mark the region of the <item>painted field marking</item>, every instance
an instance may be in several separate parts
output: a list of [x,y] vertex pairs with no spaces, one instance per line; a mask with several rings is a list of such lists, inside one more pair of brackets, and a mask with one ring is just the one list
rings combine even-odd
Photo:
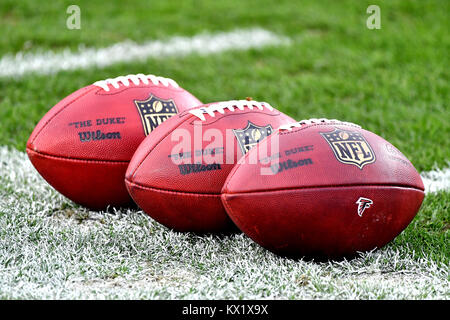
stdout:
[[[415,251],[407,245],[403,248],[388,248],[364,253],[359,257],[350,260],[322,262],[279,258],[260,250],[243,234],[221,237],[210,236],[200,237],[168,230],[138,210],[114,210],[115,215],[66,206],[67,200],[47,184],[39,175],[24,152],[0,145],[0,230],[6,230],[0,236],[0,291],[5,299],[204,299],[285,299],[290,296],[299,299],[392,299],[449,299],[448,267],[435,262],[430,256],[417,257]],[[428,193],[450,188],[443,182],[450,169],[429,171],[422,174]],[[107,276],[119,268],[128,270],[114,277]],[[196,263],[201,258],[206,269],[199,270]],[[111,234],[118,240],[126,238],[126,242],[111,240]],[[256,255],[258,259],[248,259]]]
[[190,54],[209,55],[234,50],[240,51],[268,46],[274,46],[289,45],[290,39],[261,28],[253,28],[249,29],[236,29],[230,32],[212,33],[204,33],[189,37],[176,36],[163,40],[154,40],[139,44],[132,41],[125,41],[103,48],[86,48],[73,52],[67,49],[61,52],[45,51],[33,53],[26,53],[20,52],[14,55],[9,54],[0,58],[0,77],[19,77],[30,73],[43,74],[51,74],[66,70],[85,69],[91,67],[105,67],[118,63],[140,61],[150,58],[161,58],[177,56],[185,56]]
[[434,170],[422,173],[421,175],[425,188],[426,193],[430,193],[437,192],[443,190],[450,190],[450,168],[446,168],[441,170]]

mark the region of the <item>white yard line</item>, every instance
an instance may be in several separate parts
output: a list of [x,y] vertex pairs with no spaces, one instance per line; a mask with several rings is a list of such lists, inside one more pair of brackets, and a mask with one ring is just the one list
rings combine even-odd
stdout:
[[434,170],[427,172],[422,173],[421,176],[427,193],[437,192],[441,190],[450,190],[450,168],[439,170]]
[[247,50],[253,48],[259,48],[267,46],[275,46],[286,45],[290,43],[290,39],[261,28],[253,28],[251,29],[237,29],[229,32],[215,33],[205,33],[189,37],[176,36],[163,40],[155,40],[139,44],[132,41],[124,41],[105,48],[86,48],[73,52],[66,50],[59,52],[48,51],[33,53],[24,53],[20,52],[15,55],[6,55],[0,59],[0,77],[18,77],[29,73],[50,74],[65,70],[85,69],[91,67],[104,67],[123,62],[141,61],[150,58],[161,58],[177,56],[183,56],[194,53],[202,55],[209,55],[231,50]]

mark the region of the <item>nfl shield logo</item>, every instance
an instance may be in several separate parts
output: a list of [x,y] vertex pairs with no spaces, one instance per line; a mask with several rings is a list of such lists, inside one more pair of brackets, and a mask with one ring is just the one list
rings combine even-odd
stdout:
[[143,101],[135,100],[134,101],[139,113],[144,127],[145,135],[147,135],[155,129],[156,127],[169,118],[178,113],[177,107],[172,99],[166,100],[161,99],[153,95],[150,95],[149,99]]
[[236,137],[240,147],[242,154],[244,155],[254,146],[260,141],[271,134],[273,130],[272,126],[270,124],[265,126],[258,126],[249,121],[247,125],[244,129],[233,129],[233,132]]
[[360,170],[367,164],[374,163],[376,160],[375,155],[371,147],[361,133],[354,131],[348,131],[335,128],[335,130],[331,132],[326,132],[320,133],[328,143],[333,151],[335,156],[340,163],[356,165]]

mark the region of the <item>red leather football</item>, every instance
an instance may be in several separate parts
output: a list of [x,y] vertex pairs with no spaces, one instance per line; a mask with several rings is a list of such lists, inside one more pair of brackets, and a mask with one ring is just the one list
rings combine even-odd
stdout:
[[[424,198],[424,186],[420,176],[408,159],[390,143],[373,133],[362,129],[356,125],[335,120],[313,119],[285,126],[263,141],[238,162],[224,184],[222,200],[230,217],[240,229],[261,246],[281,255],[331,257],[351,256],[360,251],[366,251],[382,247],[397,236],[411,221],[418,211]],[[257,161],[249,162],[264,145],[268,151],[257,157]]]
[[202,104],[197,98],[178,86],[176,82],[170,79],[149,75],[138,74],[100,81],[78,90],[62,100],[49,111],[36,126],[27,143],[27,153],[34,166],[47,182],[64,195],[75,202],[92,209],[103,209],[109,206],[125,206],[132,203],[124,183],[126,169],[135,150],[148,134],[164,121],[177,113]]
[[244,100],[215,103],[186,111],[173,117],[160,126],[144,140],[137,150],[131,161],[126,174],[126,184],[130,194],[139,207],[157,221],[178,231],[211,232],[230,230],[233,225],[224,209],[220,199],[220,194],[224,181],[238,159],[261,140],[282,124],[291,123],[292,119],[265,103]]

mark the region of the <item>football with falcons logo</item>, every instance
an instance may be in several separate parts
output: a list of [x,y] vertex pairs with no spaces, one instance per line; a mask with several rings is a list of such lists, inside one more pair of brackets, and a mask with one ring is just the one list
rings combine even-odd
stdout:
[[140,145],[132,159],[126,174],[126,184],[130,194],[134,200],[143,210],[160,223],[179,231],[210,232],[227,230],[233,225],[226,213],[220,199],[220,193],[226,178],[236,162],[240,158],[281,125],[292,122],[291,118],[272,107],[268,103],[253,101],[242,100],[215,103],[185,111],[169,119],[157,128]]
[[27,153],[34,166],[46,181],[62,194],[75,202],[92,209],[104,209],[108,206],[126,206],[132,202],[123,181],[128,164],[136,149],[146,136],[167,119],[178,113],[201,104],[201,102],[171,79],[151,75],[137,74],[100,81],[78,90],[62,100],[51,109],[36,126],[27,143]]
[[[282,126],[242,157],[229,175],[222,191],[222,201],[230,217],[241,230],[259,244],[279,254],[300,256],[304,255],[334,257],[350,256],[359,251],[366,251],[381,247],[396,237],[411,221],[418,211],[424,198],[424,186],[420,176],[409,160],[390,143],[373,133],[351,123],[324,119],[313,119]],[[258,149],[266,147],[266,157],[257,157]],[[249,161],[251,157],[258,159],[253,164]]]

